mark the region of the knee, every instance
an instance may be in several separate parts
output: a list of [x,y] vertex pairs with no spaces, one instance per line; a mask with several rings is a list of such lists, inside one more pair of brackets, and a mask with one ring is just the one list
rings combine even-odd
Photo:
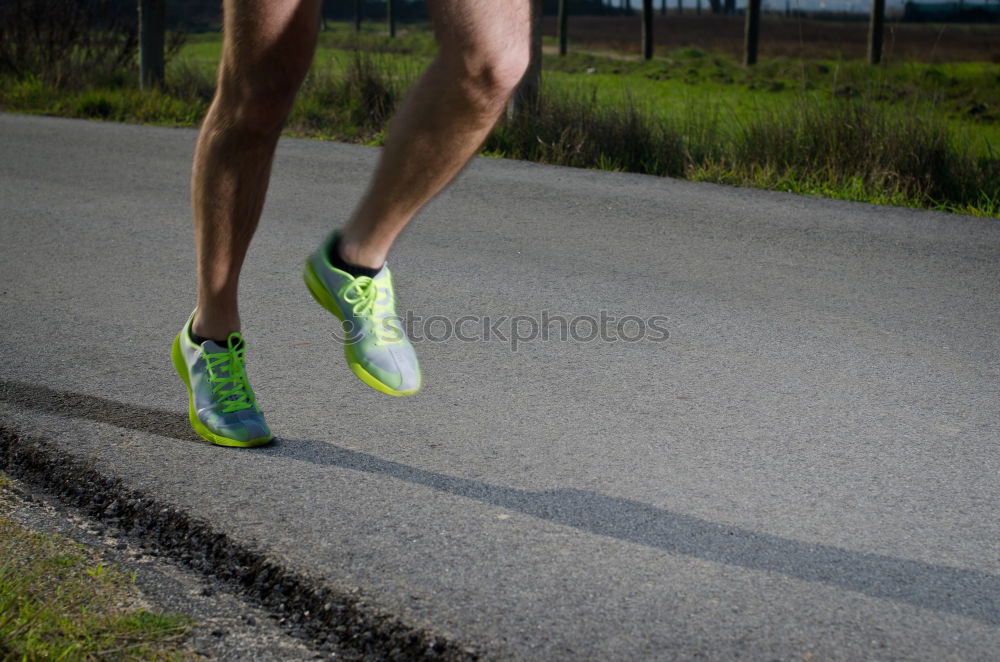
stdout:
[[483,63],[479,70],[479,78],[485,90],[491,95],[506,101],[522,79],[529,64],[530,51],[526,43],[524,48],[510,49],[505,49],[492,54]]
[[246,133],[269,138],[280,134],[289,114],[300,86],[308,70],[308,62],[280,66],[270,66],[252,73],[229,71],[223,70],[220,74],[216,101],[224,115],[228,117],[230,125]]
[[521,80],[529,64],[530,51],[527,43],[515,45],[508,44],[502,47],[481,47],[471,49],[455,59],[458,64],[458,78],[474,103],[482,104],[486,112],[493,113],[497,107],[505,103]]

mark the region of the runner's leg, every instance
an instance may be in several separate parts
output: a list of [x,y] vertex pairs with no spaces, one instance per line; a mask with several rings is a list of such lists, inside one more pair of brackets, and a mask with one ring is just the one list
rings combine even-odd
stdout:
[[236,296],[240,270],[263,207],[275,146],[296,94],[312,60],[318,29],[320,0],[225,0],[224,39],[216,93],[197,140],[192,177],[192,198],[197,260],[197,314],[191,330],[199,336],[224,340],[230,332],[241,330]]
[[507,100],[524,74],[530,55],[530,0],[429,0],[428,4],[440,52],[409,93],[389,127],[388,138],[369,189],[343,231],[339,246],[342,259],[349,263],[372,268],[381,267],[395,238],[418,210],[448,184],[475,153],[503,111]]

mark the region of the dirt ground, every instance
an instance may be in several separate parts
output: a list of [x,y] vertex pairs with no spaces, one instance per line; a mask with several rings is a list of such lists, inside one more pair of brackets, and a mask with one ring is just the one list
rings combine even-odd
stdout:
[[[885,61],[916,60],[929,62],[988,61],[1000,63],[1000,25],[932,24],[888,22],[885,36]],[[764,15],[761,22],[760,57],[785,56],[799,58],[862,58],[866,56],[868,26],[866,20],[838,21]],[[743,38],[743,16],[697,15],[688,9],[683,14],[656,15],[654,30],[656,50],[662,54],[681,47],[696,47],[740,58]],[[629,17],[570,16],[568,32],[571,49],[575,46],[593,50],[620,50],[638,54],[640,50],[641,18],[637,15]],[[544,34],[554,36],[556,32],[554,17],[545,17]]]

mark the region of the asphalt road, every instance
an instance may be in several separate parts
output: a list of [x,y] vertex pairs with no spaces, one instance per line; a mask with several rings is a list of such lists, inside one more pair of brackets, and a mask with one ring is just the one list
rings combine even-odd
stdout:
[[[375,162],[376,148],[283,139],[267,204],[242,283],[250,376],[278,440],[267,449],[247,451],[210,447],[185,429],[185,392],[170,366],[168,345],[195,303],[187,187],[194,131],[0,115],[0,333],[0,422],[43,437],[95,466],[308,574],[363,594],[370,603],[416,625],[428,625],[499,656],[523,660],[995,660],[1000,646],[1000,222],[646,177],[479,159],[405,231],[391,259],[401,312],[450,320],[473,315],[460,340],[437,318],[418,347],[425,389],[412,399],[388,398],[360,384],[343,362],[333,319],[312,302],[301,281],[302,260],[327,231],[345,221]],[[562,316],[571,321],[601,316],[661,317],[669,338],[634,341],[589,340],[590,322],[576,322],[574,338],[523,341],[513,350],[509,331],[484,339],[478,318]]]

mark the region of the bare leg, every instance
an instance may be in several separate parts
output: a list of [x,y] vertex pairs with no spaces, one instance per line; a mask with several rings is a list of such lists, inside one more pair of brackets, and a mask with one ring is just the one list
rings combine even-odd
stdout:
[[392,243],[416,212],[453,179],[482,143],[504,109],[507,100],[522,77],[529,61],[530,21],[530,0],[432,0],[428,1],[440,53],[407,96],[389,128],[389,135],[370,187],[342,234],[340,253],[347,262],[377,269],[384,262]]
[[216,95],[204,121],[196,147],[192,179],[192,198],[197,258],[198,304],[192,332],[205,337],[226,338],[230,332],[240,330],[237,296],[239,273],[263,207],[275,146],[296,94],[312,60],[319,20],[319,0],[226,0],[224,41]]

